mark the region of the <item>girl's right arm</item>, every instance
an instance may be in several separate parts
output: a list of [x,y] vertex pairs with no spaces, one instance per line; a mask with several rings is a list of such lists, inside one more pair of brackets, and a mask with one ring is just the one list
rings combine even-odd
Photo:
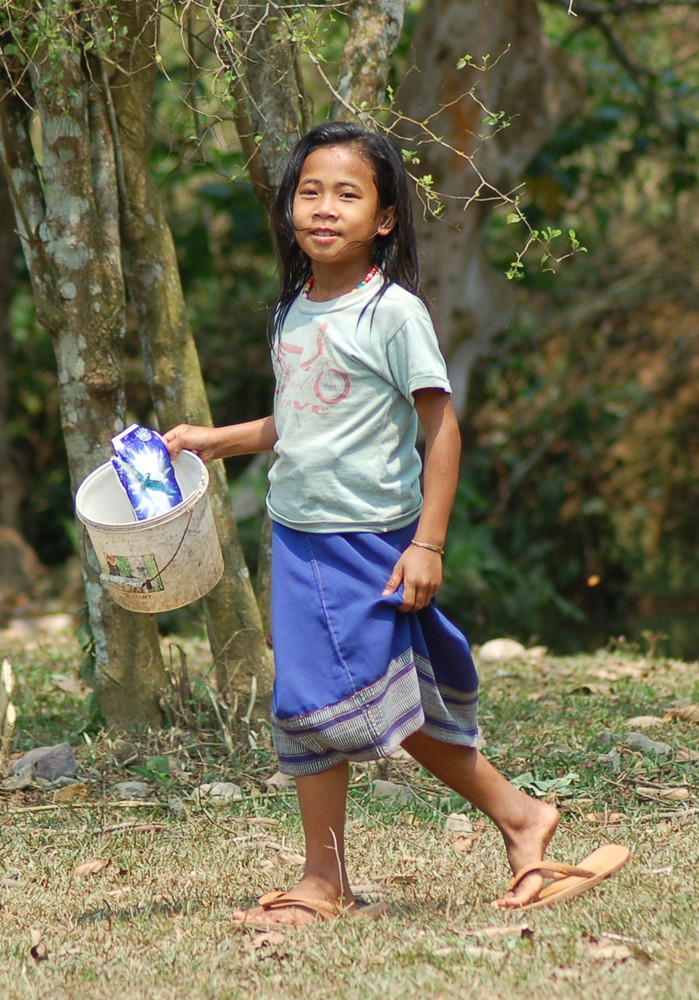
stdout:
[[277,440],[277,432],[272,415],[260,419],[216,428],[185,424],[180,424],[165,433],[163,438],[173,459],[184,449],[195,452],[205,462],[220,458],[271,451]]

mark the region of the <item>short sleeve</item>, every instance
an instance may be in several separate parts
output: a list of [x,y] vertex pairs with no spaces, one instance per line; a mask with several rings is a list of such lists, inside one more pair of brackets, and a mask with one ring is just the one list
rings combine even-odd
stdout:
[[426,308],[420,301],[416,300],[414,310],[389,339],[386,346],[387,364],[391,381],[402,394],[412,402],[412,394],[419,389],[437,388],[451,394],[451,388],[444,359],[441,353],[434,328]]

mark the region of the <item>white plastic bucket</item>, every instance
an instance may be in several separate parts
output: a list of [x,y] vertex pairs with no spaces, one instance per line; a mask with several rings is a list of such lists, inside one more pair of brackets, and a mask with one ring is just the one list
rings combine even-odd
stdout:
[[106,583],[115,602],[128,610],[147,613],[166,611],[181,607],[203,596],[215,586],[223,573],[223,559],[207,492],[209,477],[205,464],[191,452],[183,451],[173,462],[184,500],[167,512],[146,520],[136,521],[131,505],[111,463],[107,462],[92,472],[79,487],[75,501],[77,515],[86,528],[100,564],[102,580]]

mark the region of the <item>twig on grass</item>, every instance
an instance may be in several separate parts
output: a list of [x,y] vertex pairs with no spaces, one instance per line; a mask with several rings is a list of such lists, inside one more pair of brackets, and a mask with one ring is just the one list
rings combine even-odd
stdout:
[[[167,809],[169,803],[137,800],[122,800],[124,801],[93,803],[86,802],[74,803],[57,803],[35,806],[24,807],[0,812],[0,816],[6,815],[10,816],[61,810],[94,809],[145,808],[156,808]],[[258,817],[228,817],[232,823],[268,826],[276,826],[280,821],[274,818]],[[206,810],[202,808],[207,819],[211,819]]]
[[95,836],[123,832],[143,833],[160,831],[170,829],[167,824],[159,823],[147,823],[127,822],[114,825],[97,830],[92,831]]
[[659,819],[677,819],[681,823],[686,818],[699,813],[699,807],[694,807],[685,809],[681,809],[681,803],[676,810],[657,812],[647,815],[636,817],[636,821],[645,822],[650,822]]
[[[247,823],[251,825],[272,826],[278,825],[280,821],[274,818],[260,817],[227,817],[232,823]],[[223,824],[215,820],[200,801],[198,805],[208,822],[215,827],[233,835],[234,831]]]
[[167,808],[167,803],[137,800],[124,800],[115,802],[92,802],[58,803],[24,807],[2,811],[0,815],[21,815],[25,814],[61,810],[92,809],[139,808]]

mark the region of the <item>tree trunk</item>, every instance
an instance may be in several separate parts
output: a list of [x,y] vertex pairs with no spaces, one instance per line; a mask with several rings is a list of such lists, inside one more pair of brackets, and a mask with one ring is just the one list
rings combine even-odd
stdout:
[[[160,426],[165,429],[183,421],[211,425],[211,415],[201,369],[181,287],[175,249],[160,198],[150,174],[148,159],[152,131],[153,89],[157,68],[157,3],[132,2],[122,5],[121,22],[129,39],[135,40],[129,49],[127,62],[124,54],[111,71],[103,61],[100,68],[109,80],[107,93],[112,101],[114,140],[121,184],[121,221],[124,270],[131,299],[134,305],[150,391]],[[211,504],[226,565],[222,580],[204,600],[204,609],[219,691],[246,708],[252,690],[265,697],[272,688],[272,665],[256,600],[240,544],[223,462],[209,464]]]
[[252,182],[259,198],[267,208],[271,208],[282,171],[286,152],[309,127],[308,104],[300,67],[298,51],[287,9],[293,17],[300,5],[293,0],[283,0],[279,4],[240,2],[221,2],[218,17],[212,15],[217,53],[229,72],[231,94],[234,104],[234,120]]
[[[464,413],[472,364],[490,351],[493,340],[513,319],[515,304],[513,284],[489,265],[485,250],[485,234],[498,191],[509,192],[517,185],[527,164],[560,124],[577,110],[582,100],[582,85],[563,56],[549,47],[543,38],[536,0],[437,0],[424,8],[413,41],[417,65],[400,86],[396,99],[399,110],[416,124],[399,122],[398,130],[419,144],[419,174],[432,174],[435,191],[447,192],[443,213],[437,221],[427,212],[418,220],[425,290],[431,300],[440,339],[449,363],[457,411]],[[484,124],[486,112],[504,112],[511,123],[507,128]],[[456,65],[468,52],[472,61],[460,69]],[[465,202],[479,190],[486,200]]]
[[13,464],[8,433],[9,407],[10,322],[9,313],[17,282],[15,277],[14,260],[19,248],[19,243],[14,226],[10,221],[13,217],[11,199],[4,176],[0,171],[0,219],[5,220],[0,232],[0,306],[0,523],[20,532],[19,514],[24,493],[24,488]]
[[[18,65],[15,80],[21,81],[21,97],[6,78],[4,99],[0,104],[0,156],[7,177],[18,227],[30,274],[40,320],[52,336],[56,353],[62,426],[74,489],[95,466],[108,457],[110,438],[123,426],[125,406],[121,354],[124,325],[124,301],[112,149],[102,96],[84,66],[72,22],[60,29],[28,65],[28,74]],[[133,615],[114,604],[103,585],[85,569],[85,583],[95,654],[95,687],[108,724],[120,727],[158,723],[160,718],[159,693],[165,682],[155,616]],[[41,139],[41,159],[35,155],[30,132],[31,107],[35,106]]]
[[345,11],[350,27],[350,34],[344,48],[339,70],[332,116],[344,120],[355,116],[361,119],[365,110],[374,112],[382,106],[385,97],[387,77],[400,36],[408,0],[352,0]]

